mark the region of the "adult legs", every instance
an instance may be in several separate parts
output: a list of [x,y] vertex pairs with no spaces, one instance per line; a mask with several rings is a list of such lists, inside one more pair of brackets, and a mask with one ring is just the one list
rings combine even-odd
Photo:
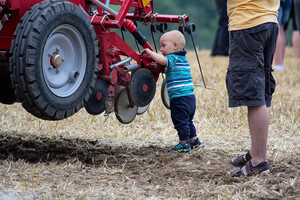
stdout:
[[[251,146],[250,153],[252,157],[251,161],[250,161],[252,165],[254,167],[258,165],[262,162],[266,162],[267,144],[268,133],[269,123],[269,117],[267,108],[264,104],[263,106],[248,106],[248,121],[251,138]],[[246,170],[246,166],[243,166],[241,169],[245,175],[247,174]],[[268,170],[264,171],[268,173]],[[244,158],[245,160],[245,155]]]
[[298,30],[294,30],[293,33],[292,38],[293,54],[295,58],[300,58],[300,31]]
[[248,121],[251,138],[251,148],[250,153],[252,157],[252,158],[251,162],[253,166],[255,166],[262,162],[266,161],[267,146],[267,142],[269,125],[269,116],[267,108],[264,104],[263,106],[248,106]]
[[215,36],[211,54],[211,56],[216,56],[220,55],[224,56],[228,56],[229,50],[229,38],[228,25],[227,6],[227,0],[215,0],[216,6],[217,6],[217,10],[219,14],[219,25]]
[[[286,31],[284,31],[284,27],[280,26],[279,27],[279,31],[277,40],[275,53],[274,56],[274,68],[278,70],[283,70],[284,62],[284,58],[286,42]],[[279,67],[282,66],[281,68]]]
[[[230,59],[226,79],[226,85],[228,90],[229,100],[229,106],[232,107],[242,106],[246,105],[248,109],[248,121],[251,140],[251,144],[250,153],[252,157],[251,161],[242,168],[244,173],[240,173],[240,168],[237,168],[229,173],[236,176],[246,175],[246,168],[261,173],[266,172],[270,168],[267,163],[267,144],[269,124],[269,117],[267,107],[271,106],[272,95],[275,89],[275,81],[271,74],[272,62],[276,46],[276,42],[278,35],[278,25],[273,23],[266,23],[248,30],[254,32],[255,32],[262,27],[267,27],[264,31],[257,32],[260,37],[257,37],[253,34],[249,34],[248,31],[230,32],[231,48],[237,48],[230,55]],[[240,69],[254,69],[250,66],[259,66],[255,68],[256,74],[255,79],[251,80],[251,84],[242,84],[248,82],[243,82],[244,78],[242,80],[241,76],[233,76],[234,73]],[[254,62],[242,62],[244,57],[237,57],[236,52],[240,55],[251,55],[252,51],[256,57],[251,60]],[[235,34],[239,34],[243,40],[234,41]],[[260,87],[253,87],[253,83],[257,83],[257,80],[260,84]],[[250,91],[254,91],[257,96],[247,93]],[[260,166],[255,170],[250,167]],[[261,38],[265,38],[264,42],[261,42]],[[246,95],[241,99],[241,94]],[[243,83],[238,86],[237,83]],[[246,54],[247,51],[251,53]]]
[[294,5],[294,17],[296,29],[293,33],[292,41],[294,50],[294,55],[296,58],[300,58],[300,0],[295,0],[293,1]]

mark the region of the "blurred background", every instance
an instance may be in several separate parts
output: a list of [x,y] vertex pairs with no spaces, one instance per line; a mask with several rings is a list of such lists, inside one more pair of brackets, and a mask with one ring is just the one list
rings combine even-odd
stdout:
[[[219,17],[215,1],[199,0],[196,1],[192,0],[154,0],[154,13],[173,15],[181,15],[185,14],[189,16],[190,22],[196,24],[196,31],[192,38],[194,38],[196,47],[200,50],[206,49],[211,49],[213,45],[215,35],[218,28],[218,23]],[[152,44],[153,42],[150,30],[150,23],[146,24],[138,23],[138,27],[140,31],[144,34],[148,41]],[[123,32],[124,36],[127,42],[131,45],[135,46],[135,42],[132,37],[129,33]],[[292,30],[292,26],[290,25],[287,31],[287,46],[292,46],[291,37]],[[193,47],[190,36],[186,34],[187,45],[186,49],[193,49]],[[158,50],[159,48],[159,40],[161,33],[159,32],[154,34],[155,39]],[[168,30],[178,30],[178,24],[168,24]],[[111,5],[110,7],[116,11],[118,11],[120,6]],[[121,35],[120,29],[114,31]],[[1,22],[0,24],[0,30],[1,28]]]
[[[206,49],[211,49],[213,45],[215,35],[218,28],[218,24],[219,16],[217,10],[216,4],[214,0],[206,1],[208,0],[196,0],[198,1],[190,0],[154,0],[154,12],[160,14],[181,15],[185,14],[189,16],[190,22],[196,24],[196,31],[193,36],[195,43],[196,47],[200,50]],[[141,32],[145,35],[147,39],[151,44],[153,43],[150,30],[150,23],[144,26],[143,23],[138,23],[138,27]],[[292,26],[290,25],[288,29],[287,36],[287,45],[291,47],[291,38]],[[130,45],[135,43],[129,33],[124,32],[125,38]],[[187,45],[187,49],[193,49],[191,40],[190,35],[186,34]],[[159,50],[159,39],[162,33],[158,32],[153,34],[156,39],[156,44]],[[168,30],[178,30],[178,24],[168,24]],[[118,10],[118,6],[111,6],[114,10]],[[116,30],[116,32],[120,33],[120,30]]]
[[[216,9],[215,1],[198,0],[196,1],[188,0],[184,1],[180,0],[166,0],[160,1],[158,0],[154,0],[154,12],[159,14],[176,15],[181,15],[185,14],[189,16],[190,22],[196,24],[196,31],[193,36],[195,43],[196,47],[200,49],[211,49],[216,31],[218,27],[218,14]],[[153,42],[150,29],[150,24],[137,23],[138,28],[147,39],[153,47]],[[135,43],[132,36],[127,32],[123,32],[126,42],[130,44],[134,49]],[[163,33],[157,32],[158,33],[153,33],[158,51],[160,47],[159,42],[160,37]],[[187,42],[186,49],[192,49],[193,47],[190,35],[187,34],[185,35]],[[167,31],[174,30],[178,30],[178,24],[174,24],[168,23],[168,27]],[[116,11],[121,7],[112,5],[110,7]],[[114,31],[121,35],[120,29]],[[130,12],[134,10],[128,11]]]

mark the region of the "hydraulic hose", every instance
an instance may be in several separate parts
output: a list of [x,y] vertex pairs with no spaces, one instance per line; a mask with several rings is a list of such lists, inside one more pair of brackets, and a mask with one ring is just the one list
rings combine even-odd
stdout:
[[[152,47],[146,39],[137,28],[131,20],[124,19],[123,23],[125,28],[132,34],[140,45],[144,47],[142,48],[148,48],[152,51],[153,51]],[[111,14],[113,17],[117,17],[118,13],[112,9],[108,7],[108,6],[97,0],[91,0],[94,4],[100,7],[104,10]]]

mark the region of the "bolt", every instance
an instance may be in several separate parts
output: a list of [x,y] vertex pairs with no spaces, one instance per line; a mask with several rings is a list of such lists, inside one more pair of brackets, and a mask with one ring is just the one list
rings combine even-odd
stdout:
[[60,71],[60,69],[58,67],[56,70],[57,75]]
[[52,65],[51,67],[50,65],[48,68],[49,71],[53,69]]
[[50,57],[54,55],[52,53],[48,53],[49,58]]
[[60,48],[58,47],[57,46],[56,51],[59,52]]

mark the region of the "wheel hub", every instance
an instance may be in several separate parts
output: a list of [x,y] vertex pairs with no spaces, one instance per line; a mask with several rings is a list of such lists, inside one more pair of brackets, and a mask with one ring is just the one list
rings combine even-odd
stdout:
[[53,68],[57,68],[61,66],[64,61],[63,57],[59,54],[57,52],[53,53],[53,54],[50,59],[51,64]]

